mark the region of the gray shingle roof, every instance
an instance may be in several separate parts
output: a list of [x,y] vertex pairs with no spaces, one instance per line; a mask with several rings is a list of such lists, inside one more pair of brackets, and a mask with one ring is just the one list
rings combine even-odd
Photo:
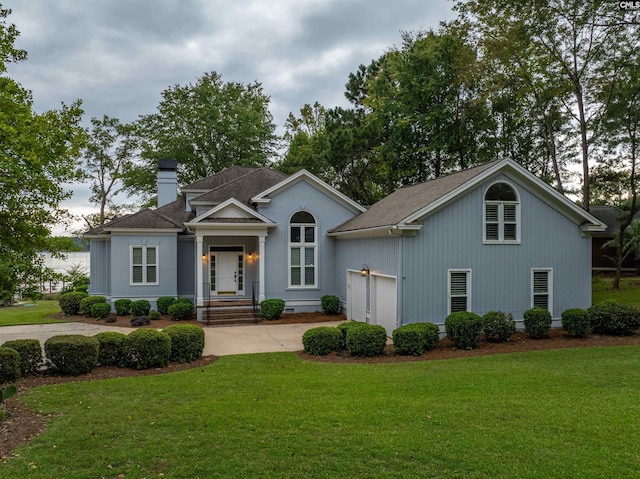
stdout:
[[493,166],[498,161],[494,161],[472,168],[431,180],[421,184],[399,189],[373,205],[367,211],[335,228],[332,232],[343,232],[389,226],[398,224],[411,215],[428,206]]
[[249,200],[254,196],[272,187],[286,179],[288,175],[266,168],[253,168],[243,174],[213,188],[209,191],[199,196],[192,201],[207,203],[213,205],[219,204],[233,197],[242,204],[249,204]]
[[[620,222],[619,218],[620,214],[618,209],[612,206],[591,206],[589,213],[607,225],[607,227],[605,231],[598,233],[598,235],[608,236],[612,236],[618,233],[620,229]],[[640,211],[633,218],[637,220],[640,219]]]

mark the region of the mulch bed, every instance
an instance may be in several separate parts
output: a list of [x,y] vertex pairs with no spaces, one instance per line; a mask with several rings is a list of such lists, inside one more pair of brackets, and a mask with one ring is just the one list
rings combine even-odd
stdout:
[[[502,354],[531,351],[583,347],[595,347],[633,345],[640,345],[640,335],[620,337],[616,336],[592,335],[587,338],[568,338],[561,329],[552,329],[548,338],[537,340],[528,338],[525,332],[518,332],[506,343],[482,341],[479,348],[471,350],[459,350],[446,338],[440,341],[435,349],[419,356],[395,356],[392,345],[386,346],[385,355],[368,358],[356,358],[345,352],[338,352],[323,356],[311,356],[301,351],[297,353],[300,358],[313,361],[340,363],[388,363],[462,358],[485,355]],[[45,430],[47,417],[35,413],[21,404],[18,398],[21,392],[35,386],[121,377],[147,376],[203,367],[217,360],[217,356],[207,356],[188,364],[173,363],[166,368],[141,370],[113,367],[100,367],[90,373],[78,376],[60,376],[46,373],[26,376],[17,381],[18,394],[5,402],[6,418],[0,425],[0,458],[9,456],[17,447],[35,437]],[[344,316],[327,316],[321,313],[303,313],[283,316],[279,321],[262,321],[268,324],[289,324],[344,320]],[[154,321],[147,327],[162,328],[177,323],[164,316],[161,320]],[[116,322],[109,325],[131,327],[128,317],[118,317]],[[65,319],[96,324],[95,319],[79,316]],[[200,326],[208,327],[194,321],[180,321],[180,324],[196,324]]]

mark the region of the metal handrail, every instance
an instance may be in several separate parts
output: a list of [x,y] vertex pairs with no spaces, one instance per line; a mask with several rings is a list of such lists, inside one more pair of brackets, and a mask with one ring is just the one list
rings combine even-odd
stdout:
[[205,298],[204,299],[206,303],[205,311],[206,313],[206,325],[209,326],[210,324],[210,320],[211,298],[211,292],[210,283],[204,283],[205,290],[204,293]]
[[257,281],[253,281],[252,286],[252,305],[254,321],[258,323],[259,317],[258,310],[259,312],[259,307],[257,299],[256,290],[259,284],[259,282]]

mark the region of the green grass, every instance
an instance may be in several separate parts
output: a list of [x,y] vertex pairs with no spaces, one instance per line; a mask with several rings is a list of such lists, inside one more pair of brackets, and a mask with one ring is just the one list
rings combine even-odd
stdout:
[[607,300],[615,300],[621,303],[636,306],[640,306],[640,277],[632,277],[622,278],[619,290],[612,290],[613,277],[595,277],[592,281],[592,300],[593,304],[597,304]]
[[48,317],[55,313],[60,313],[61,311],[57,301],[53,300],[44,300],[35,302],[36,306],[31,306],[27,307],[23,306],[4,307],[0,308],[0,326],[26,325],[33,324],[44,324],[48,323],[65,322]]
[[29,407],[51,416],[46,432],[0,465],[0,476],[13,478],[86,477],[167,478],[441,478],[638,477],[640,430],[636,425],[640,410],[640,346],[609,348],[573,349],[410,363],[355,365],[307,362],[290,353],[225,356],[206,368],[164,375],[67,384],[31,389],[21,398]]

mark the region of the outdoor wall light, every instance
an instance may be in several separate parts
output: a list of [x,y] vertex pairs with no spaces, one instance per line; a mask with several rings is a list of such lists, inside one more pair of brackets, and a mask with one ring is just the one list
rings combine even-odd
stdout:
[[369,269],[368,265],[364,264],[361,266],[361,270],[360,272],[361,276],[367,276],[369,273]]
[[253,254],[251,253],[248,254],[248,258],[250,261],[253,257]]
[[205,261],[206,261],[206,254],[203,254],[202,256],[202,260]]

